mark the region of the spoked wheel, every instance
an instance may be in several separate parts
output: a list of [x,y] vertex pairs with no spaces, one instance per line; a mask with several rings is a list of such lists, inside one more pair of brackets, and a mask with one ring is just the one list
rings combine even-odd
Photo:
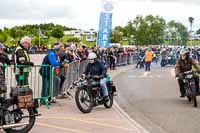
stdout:
[[197,104],[197,97],[196,99],[197,95],[196,89],[195,82],[191,82],[190,87],[192,94],[191,92],[192,100],[194,107],[195,107],[199,106]]
[[114,94],[112,93],[110,94],[109,95],[109,101],[105,103],[104,104],[105,108],[111,108],[113,104],[114,96]]
[[192,96],[193,98],[191,89],[188,88],[184,89],[186,90],[186,96],[189,102],[193,101],[192,100]]
[[196,93],[196,88],[194,88],[192,92],[193,101],[194,107],[197,107],[198,106],[197,102]]
[[4,128],[5,132],[10,133],[26,133],[30,131],[34,125],[35,121],[35,117],[34,112],[32,108],[28,109],[19,109],[17,105],[15,104],[14,100],[9,100],[11,101],[8,101],[6,105],[4,107],[5,111],[4,109],[4,123],[5,125],[18,124],[22,124],[22,126],[18,127],[8,128],[10,129],[5,129]]
[[187,97],[188,101],[191,102],[192,101],[192,97],[188,96]]
[[90,113],[93,108],[93,101],[92,96],[88,93],[89,92],[85,90],[87,89],[79,88],[78,88],[75,93],[75,99],[77,106],[81,112],[86,113]]

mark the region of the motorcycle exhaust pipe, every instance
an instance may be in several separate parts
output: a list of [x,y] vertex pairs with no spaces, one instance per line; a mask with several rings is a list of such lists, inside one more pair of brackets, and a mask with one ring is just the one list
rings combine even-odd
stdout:
[[6,129],[19,127],[28,125],[30,123],[16,123],[18,124],[13,124],[0,126],[0,129]]
[[43,114],[35,114],[33,115],[23,116],[20,118],[24,119],[22,118],[27,118],[35,116],[41,116]]

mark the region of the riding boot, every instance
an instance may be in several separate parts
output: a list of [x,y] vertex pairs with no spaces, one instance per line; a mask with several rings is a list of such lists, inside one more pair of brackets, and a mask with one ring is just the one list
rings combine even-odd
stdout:
[[105,101],[103,102],[108,102],[109,100],[109,96],[104,96],[103,100]]

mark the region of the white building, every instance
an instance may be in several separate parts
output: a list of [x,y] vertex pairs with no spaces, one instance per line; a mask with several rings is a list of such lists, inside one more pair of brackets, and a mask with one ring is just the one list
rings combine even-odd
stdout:
[[87,42],[92,41],[96,41],[96,39],[95,35],[97,32],[96,31],[92,29],[87,31],[81,30],[80,29],[78,30],[64,31],[64,35],[73,36],[79,38],[81,41],[81,36],[86,36],[86,41],[89,41]]
[[200,40],[200,34],[197,34],[193,35],[192,39],[195,40]]

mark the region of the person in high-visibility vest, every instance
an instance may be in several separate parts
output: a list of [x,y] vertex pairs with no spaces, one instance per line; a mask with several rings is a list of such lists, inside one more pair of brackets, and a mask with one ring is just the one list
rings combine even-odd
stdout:
[[13,60],[15,65],[16,65],[15,69],[16,77],[17,82],[19,86],[26,85],[28,85],[28,81],[29,73],[31,70],[30,66],[34,66],[34,63],[30,61],[30,56],[29,58],[28,50],[30,46],[31,42],[31,38],[27,37],[23,37],[20,42],[20,45],[18,46],[13,54]]
[[150,71],[151,70],[150,67],[151,69],[151,64],[153,56],[153,54],[149,48],[148,48],[145,53],[145,71]]

